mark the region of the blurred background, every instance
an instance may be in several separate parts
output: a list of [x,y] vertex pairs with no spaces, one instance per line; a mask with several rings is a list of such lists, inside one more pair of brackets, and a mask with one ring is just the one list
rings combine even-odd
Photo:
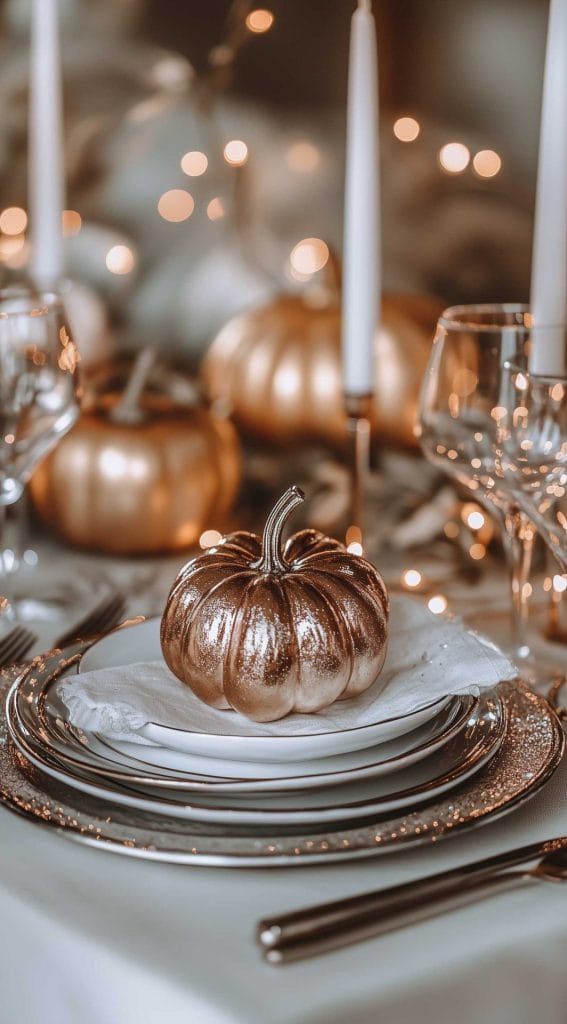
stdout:
[[[283,291],[300,290],[327,259],[326,246],[340,255],[348,40],[353,0],[270,0],[266,7],[237,0],[61,0],[65,89],[67,208],[64,218],[68,270],[105,308],[91,302],[92,340],[101,355],[101,317],[109,325],[111,345],[159,344],[197,363],[210,340],[229,316]],[[383,0],[375,5],[379,49],[384,286],[388,291],[432,294],[443,303],[527,299],[539,120],[548,0]],[[0,65],[0,258],[4,275],[23,273],[26,262],[26,126],[29,5],[27,0],[4,0],[0,7],[2,59]],[[295,249],[306,238],[312,247]],[[90,341],[82,339],[87,360]]]
[[[340,293],[348,58],[352,0],[59,0],[64,88],[65,207],[62,224],[69,286],[65,306],[82,356],[84,399],[81,420],[36,471],[29,486],[35,515],[68,545],[125,556],[212,546],[229,526],[256,528],[277,494],[292,481],[305,487],[310,499],[296,520],[348,539],[353,518],[342,387]],[[457,579],[470,610],[470,585],[486,579],[492,601],[494,564],[505,587],[498,533],[486,510],[422,456],[413,426],[438,314],[449,303],[528,301],[548,0],[375,0],[380,82],[380,182],[383,303],[371,410],[371,471],[367,480],[365,548],[397,585],[431,596],[432,611],[443,611],[448,601],[439,588]],[[30,0],[0,0],[0,283],[25,278],[29,260],[27,142]],[[125,393],[139,418],[117,417]],[[84,494],[102,495],[101,501],[84,509]]]

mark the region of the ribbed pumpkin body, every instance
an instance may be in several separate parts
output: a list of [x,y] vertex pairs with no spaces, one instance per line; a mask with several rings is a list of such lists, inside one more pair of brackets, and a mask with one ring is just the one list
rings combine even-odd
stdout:
[[117,397],[102,398],[94,411],[84,414],[76,425],[35,472],[29,489],[40,518],[67,541],[80,546],[116,554],[144,554],[186,548],[196,543],[205,526],[221,527],[240,481],[240,447],[231,422],[216,417],[205,408],[182,408],[160,395],[143,396],[144,419],[140,424],[115,423],[109,415]]
[[190,561],[180,572],[172,588],[162,620],[161,639],[163,655],[171,670],[206,703],[219,708],[232,708],[257,721],[276,720],[291,712],[315,712],[339,699],[354,697],[374,683],[384,663],[387,643],[388,597],[380,573],[366,560],[348,553],[343,545],[313,530],[303,530],[288,540],[283,553],[284,570],[266,571],[261,567],[263,544],[256,535],[239,531],[228,536],[223,543]]
[[[230,320],[213,340],[202,364],[202,380],[205,393],[212,403],[218,402],[230,411],[238,428],[253,437],[280,446],[309,441],[343,447],[346,435],[341,358],[341,314],[337,301],[322,306],[309,304],[307,296],[280,296],[265,306],[242,313]],[[382,305],[381,326],[375,337],[375,378],[370,389],[373,394],[370,417],[373,438],[381,443],[388,442],[409,447],[418,447],[413,431],[421,383],[428,361],[437,318],[442,308],[439,303],[425,296],[402,296],[384,295]]]

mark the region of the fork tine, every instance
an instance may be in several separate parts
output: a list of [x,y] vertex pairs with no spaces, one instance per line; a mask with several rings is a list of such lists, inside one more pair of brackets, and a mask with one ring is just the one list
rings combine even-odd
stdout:
[[117,623],[123,615],[125,610],[125,601],[121,595],[116,595],[114,598],[94,612],[88,624],[88,628],[83,627],[83,636],[93,635],[106,630]]
[[23,658],[36,641],[35,635],[30,631],[26,631],[26,635],[22,636],[15,650],[12,650],[11,655],[11,661],[15,663]]
[[105,597],[88,615],[76,625],[57,638],[54,646],[61,647],[76,639],[84,638],[105,630],[118,622],[124,613],[126,605],[124,596],[117,591],[109,597]]
[[18,625],[9,632],[0,643],[0,667],[5,667],[24,655],[34,643],[36,639],[35,635],[25,627]]
[[0,657],[4,657],[5,655],[9,654],[13,646],[19,642],[19,639],[24,631],[24,629],[19,623],[9,631],[0,643]]
[[126,601],[122,595],[117,595],[117,599],[113,604],[109,604],[104,615],[100,616],[95,628],[101,631],[114,625],[122,618],[125,613],[126,607]]

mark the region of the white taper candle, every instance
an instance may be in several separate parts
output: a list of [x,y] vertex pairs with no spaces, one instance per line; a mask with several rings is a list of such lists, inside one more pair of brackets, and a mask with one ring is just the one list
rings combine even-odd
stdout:
[[[531,306],[535,327],[565,324],[567,313],[567,0],[550,0],[542,105],[532,265]],[[565,372],[563,331],[536,331],[533,335],[530,368],[532,373],[556,375]]]
[[62,91],[58,25],[58,0],[33,0],[31,30],[28,181],[31,243],[31,260],[30,273],[37,287],[46,288],[55,286],[63,274],[63,256],[61,232],[61,220],[64,201],[63,141],[62,132]]
[[347,395],[369,394],[373,389],[374,365],[374,339],[379,313],[381,268],[380,261],[378,103],[377,53],[375,25],[369,0],[361,0],[352,18],[349,62],[343,260],[343,301],[342,322],[343,388]]

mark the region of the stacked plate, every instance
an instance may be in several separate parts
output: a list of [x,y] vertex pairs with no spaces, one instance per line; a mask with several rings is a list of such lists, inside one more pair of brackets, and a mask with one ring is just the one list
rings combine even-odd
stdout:
[[[17,680],[8,694],[5,711],[9,734],[18,751],[18,769],[28,774],[38,789],[84,816],[88,807],[91,823],[79,831],[88,838],[95,821],[101,838],[113,842],[112,824],[130,824],[132,839],[117,844],[121,852],[141,851],[150,856],[163,848],[163,859],[185,859],[185,850],[197,857],[203,833],[226,844],[223,859],[200,858],[207,863],[257,863],[269,845],[265,836],[284,837],[292,832],[309,846],[325,835],[340,834],[388,819],[392,822],[464,791],[467,780],[485,771],[508,738],[510,720],[507,697],[497,689],[477,696],[449,696],[396,719],[381,719],[379,700],[364,725],[349,729],[322,727],[306,734],[264,735],[261,727],[245,722],[229,735],[207,728],[202,716],[199,731],[171,729],[156,722],[143,727],[145,743],[130,743],[73,727],[56,690],[62,674],[159,657],[159,622],[148,621],[108,635],[92,645],[45,657],[35,669]],[[551,727],[555,760],[561,743],[560,732]],[[249,858],[238,851],[248,839]],[[144,842],[136,844],[136,830],[143,830]]]
[[[51,777],[78,790],[129,808],[203,823],[282,828],[305,826],[325,828],[329,823],[342,824],[415,807],[450,790],[479,770],[496,753],[504,736],[506,717],[502,700],[492,691],[479,698],[466,696],[444,698],[396,719],[381,719],[379,701],[363,727],[329,730],[328,723],[307,735],[265,736],[257,724],[240,720],[240,731],[221,735],[207,730],[207,708],[201,704],[200,731],[176,730],[152,722],[141,731],[148,744],[128,743],[76,728],[68,721],[66,709],[57,694],[58,671],[44,673],[41,683],[30,674],[12,688],[7,705],[9,728],[15,744],[32,764]],[[91,647],[83,659],[83,669],[92,670],[121,662],[133,650],[155,658],[159,651],[158,622],[150,621],[110,635]],[[211,731],[219,716],[211,711]]]

